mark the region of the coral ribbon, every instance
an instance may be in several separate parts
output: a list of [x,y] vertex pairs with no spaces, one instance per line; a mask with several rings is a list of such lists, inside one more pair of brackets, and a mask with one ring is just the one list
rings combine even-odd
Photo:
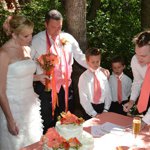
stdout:
[[[52,77],[51,81],[52,85],[51,83],[52,95],[51,93],[52,101],[52,117],[54,117],[54,114],[56,106],[58,103],[58,97],[56,89],[56,85],[55,72],[54,68],[53,67],[51,75]],[[46,34],[47,48],[47,53],[51,53],[51,43],[47,32],[46,30]]]
[[58,98],[56,90],[56,86],[55,73],[55,72],[53,68],[52,72],[51,76],[52,74],[52,81],[51,79],[52,85],[52,116],[54,116],[55,109],[58,102]]
[[[64,49],[64,45],[62,45],[63,47],[62,49],[65,63],[66,71],[63,73],[65,78],[64,81],[65,79],[65,112],[69,111],[68,110],[68,94],[69,88],[68,73],[68,65],[65,52]],[[56,106],[57,103],[58,105],[58,100],[56,88],[56,82],[55,75],[55,71],[53,71],[52,78],[51,82],[52,80],[52,114],[54,117],[54,113]],[[46,32],[47,48],[47,52],[50,53],[51,53],[51,43],[49,39],[49,37],[47,31]],[[58,56],[58,53],[54,42],[54,49],[57,54]],[[59,35],[59,39],[61,43],[60,37]]]
[[64,73],[65,77],[65,112],[69,111],[68,110],[68,94],[69,90],[68,83],[69,85],[68,80],[68,64],[66,59],[66,55],[64,49],[64,45],[63,47],[63,53],[65,61],[66,67],[66,72]]

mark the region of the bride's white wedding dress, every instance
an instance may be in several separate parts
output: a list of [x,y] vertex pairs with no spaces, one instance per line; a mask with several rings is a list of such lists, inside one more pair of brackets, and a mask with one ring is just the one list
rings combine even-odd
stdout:
[[8,66],[7,83],[7,95],[10,107],[14,118],[19,128],[19,134],[18,136],[14,136],[12,135],[8,132],[6,119],[0,107],[0,150],[18,150],[23,147],[31,144],[35,142],[39,141],[42,134],[42,122],[40,112],[40,104],[38,100],[38,96],[34,93],[33,86],[33,73],[35,72],[35,68],[36,68],[35,64],[31,59],[28,59],[24,60],[18,61]]

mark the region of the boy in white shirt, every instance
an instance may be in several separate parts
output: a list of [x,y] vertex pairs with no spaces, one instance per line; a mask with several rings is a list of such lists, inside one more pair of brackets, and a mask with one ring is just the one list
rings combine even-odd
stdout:
[[125,67],[125,64],[123,58],[119,56],[115,56],[112,60],[111,62],[112,70],[113,71],[111,77],[110,75],[109,81],[112,97],[112,101],[111,106],[109,111],[125,115],[127,115],[127,113],[123,111],[123,104],[127,103],[131,92],[132,80],[126,75],[125,75],[123,71]]
[[108,111],[112,101],[110,89],[107,77],[102,71],[102,68],[100,67],[101,59],[101,54],[100,49],[96,48],[91,48],[86,51],[86,60],[88,65],[88,69],[83,73],[81,75],[79,79],[78,87],[79,89],[80,103],[84,109],[85,110],[84,119],[88,119],[92,117],[94,117],[98,114],[103,112],[107,112]]

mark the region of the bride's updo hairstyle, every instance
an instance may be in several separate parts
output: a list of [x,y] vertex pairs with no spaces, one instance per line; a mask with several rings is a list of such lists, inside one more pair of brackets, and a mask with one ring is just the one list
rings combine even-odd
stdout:
[[15,33],[17,35],[20,33],[29,29],[33,29],[34,25],[33,22],[30,21],[30,20],[23,16],[17,15],[13,15],[15,16],[9,16],[6,20],[3,25],[4,31],[5,31],[7,35],[12,35],[10,34]]

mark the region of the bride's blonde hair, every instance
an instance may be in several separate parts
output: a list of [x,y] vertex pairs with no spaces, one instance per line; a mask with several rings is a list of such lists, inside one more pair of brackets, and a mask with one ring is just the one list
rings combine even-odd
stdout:
[[32,29],[34,26],[33,22],[31,21],[25,17],[20,15],[15,15],[13,16],[9,16],[9,18],[7,18],[3,25],[3,27],[7,35],[11,35],[13,33],[18,34],[26,29]]

